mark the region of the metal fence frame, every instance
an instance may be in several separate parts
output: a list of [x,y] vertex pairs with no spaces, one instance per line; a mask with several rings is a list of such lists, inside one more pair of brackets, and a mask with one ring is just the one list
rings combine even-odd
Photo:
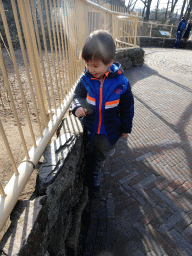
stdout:
[[[14,100],[9,77],[9,73],[2,48],[0,43],[0,69],[11,105],[11,107],[24,149],[25,157],[17,168],[10,144],[3,126],[3,121],[0,120],[0,133],[2,138],[11,162],[14,174],[4,188],[0,181],[0,230],[1,230],[15,205],[33,170],[37,164],[50,140],[58,127],[70,105],[72,100],[75,86],[84,68],[84,63],[80,60],[78,55],[86,37],[91,31],[100,28],[109,28],[117,44],[117,48],[136,46],[137,22],[141,17],[131,14],[126,13],[126,9],[118,8],[108,5],[104,1],[74,0],[17,0],[17,7],[15,0],[10,0],[12,7],[13,14],[27,79],[30,92],[37,121],[40,136],[38,139],[34,131],[29,112],[27,99],[23,88],[21,76],[15,55],[14,48],[2,0],[0,0],[0,13],[4,28],[1,34],[1,39],[7,50],[9,56],[12,63],[21,96],[23,109],[24,109],[31,136],[33,146],[29,151],[28,149],[19,118],[18,110]],[[104,26],[97,18],[98,14],[104,20]],[[78,27],[78,19],[81,20],[82,25]],[[42,10],[42,3],[44,6],[44,13]],[[45,21],[47,25],[45,31]],[[42,43],[44,48],[42,53]],[[36,18],[38,14],[38,23]],[[49,66],[51,61],[52,67]]]

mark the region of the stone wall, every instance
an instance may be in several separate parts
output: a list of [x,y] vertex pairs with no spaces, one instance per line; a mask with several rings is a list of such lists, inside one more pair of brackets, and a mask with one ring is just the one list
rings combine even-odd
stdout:
[[31,200],[18,201],[11,215],[12,223],[0,243],[0,255],[16,256],[17,255],[22,256],[26,255],[35,256],[53,255],[56,256],[75,255],[78,247],[78,243],[81,225],[81,220],[82,212],[88,201],[88,190],[84,183],[84,162],[83,139],[82,128],[78,119],[71,115],[64,119],[57,132],[58,138],[47,147],[44,153],[44,159],[43,163],[40,167],[36,185],[35,197]]
[[135,67],[143,65],[144,61],[144,52],[142,48],[138,47],[136,48],[118,51],[116,54],[116,58],[115,60],[121,63],[123,69],[125,70],[131,67],[131,66],[135,66]]
[[[162,38],[154,37],[141,37],[140,40],[140,47],[160,47],[169,48],[173,48],[175,44],[175,40],[177,39]],[[186,49],[192,49],[192,41],[190,40],[188,40],[185,44],[182,40],[179,48]]]

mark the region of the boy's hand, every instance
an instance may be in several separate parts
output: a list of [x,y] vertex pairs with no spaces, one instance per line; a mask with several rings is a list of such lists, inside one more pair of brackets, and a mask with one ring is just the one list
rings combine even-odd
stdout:
[[87,111],[88,110],[81,107],[80,107],[75,111],[75,115],[78,117],[86,116]]
[[122,133],[121,137],[123,138],[129,133]]

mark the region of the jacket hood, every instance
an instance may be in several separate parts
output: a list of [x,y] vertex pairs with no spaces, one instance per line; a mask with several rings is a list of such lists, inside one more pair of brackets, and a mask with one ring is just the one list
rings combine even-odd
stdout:
[[[123,74],[124,74],[124,72],[122,68],[121,69],[121,64],[117,62],[114,62],[110,67],[110,71],[108,76],[106,77],[109,79],[111,79]],[[85,66],[84,72],[86,75],[92,78],[93,76],[86,68]]]

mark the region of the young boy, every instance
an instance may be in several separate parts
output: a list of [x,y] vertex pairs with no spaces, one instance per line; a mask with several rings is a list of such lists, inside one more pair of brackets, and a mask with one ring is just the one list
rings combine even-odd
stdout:
[[111,35],[106,30],[99,30],[90,34],[86,41],[82,50],[82,59],[86,62],[86,67],[84,73],[76,87],[72,107],[72,113],[76,116],[80,118],[84,128],[84,135],[86,139],[86,152],[94,154],[93,185],[95,188],[99,188],[101,183],[101,171],[107,157],[112,155],[115,151],[115,147],[120,137],[125,137],[127,133],[131,133],[132,125],[132,121],[134,113],[134,101],[129,82],[124,76],[119,63],[114,62],[116,50],[115,44]]

